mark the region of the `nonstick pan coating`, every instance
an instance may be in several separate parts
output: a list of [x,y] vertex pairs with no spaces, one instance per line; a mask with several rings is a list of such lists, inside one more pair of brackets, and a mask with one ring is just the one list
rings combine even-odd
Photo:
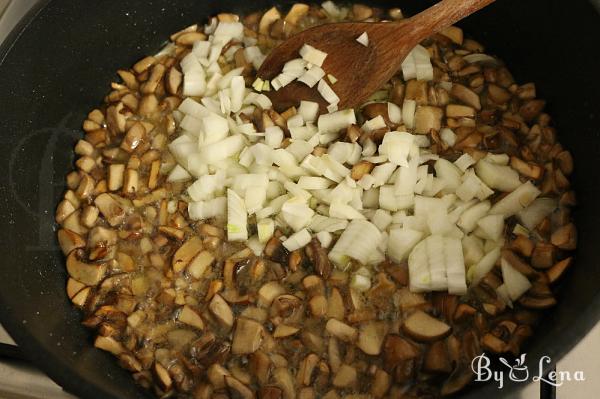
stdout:
[[[80,313],[69,304],[64,291],[66,276],[64,261],[56,242],[53,221],[54,209],[64,188],[64,175],[72,167],[74,142],[83,135],[79,127],[88,111],[99,104],[118,70],[159,49],[169,34],[221,11],[243,12],[266,8],[273,1],[145,0],[56,0],[43,2],[20,24],[0,50],[0,227],[0,320],[29,358],[69,391],[83,398],[141,398],[150,396],[134,385],[129,373],[119,368],[111,356],[92,347],[90,333],[80,325]],[[600,318],[600,263],[596,252],[600,238],[600,174],[598,170],[600,147],[599,78],[600,18],[592,5],[584,0],[566,2],[558,0],[500,0],[489,8],[461,23],[466,32],[487,46],[488,50],[506,60],[518,82],[536,81],[540,97],[547,99],[549,113],[554,117],[561,141],[574,155],[576,167],[573,183],[580,203],[576,215],[580,236],[576,265],[563,282],[559,296],[559,305],[547,315],[528,348],[529,365],[536,370],[538,359],[545,354],[556,360],[571,348]],[[492,384],[472,388],[464,397],[506,397],[517,388],[511,385],[500,391]],[[409,14],[433,2],[420,0],[398,1],[362,2],[404,9]]]

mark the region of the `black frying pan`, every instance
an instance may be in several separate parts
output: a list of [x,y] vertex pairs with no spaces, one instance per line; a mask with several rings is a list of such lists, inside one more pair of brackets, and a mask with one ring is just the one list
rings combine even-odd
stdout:
[[[64,188],[64,176],[73,163],[73,144],[82,134],[80,127],[86,113],[103,98],[116,71],[159,49],[169,34],[220,11],[244,12],[264,8],[275,2],[268,0],[241,1],[229,0],[113,0],[97,1],[75,0],[45,0],[31,12],[0,49],[0,150],[2,166],[0,177],[0,274],[0,317],[2,323],[30,358],[68,391],[86,398],[142,398],[148,395],[134,385],[128,372],[121,370],[111,356],[92,347],[91,334],[80,325],[80,315],[66,299],[64,260],[56,244],[53,220],[55,207]],[[576,214],[580,237],[576,266],[567,276],[561,288],[559,305],[547,315],[528,348],[529,367],[536,370],[539,357],[549,355],[555,361],[571,349],[600,318],[600,263],[596,252],[600,238],[600,175],[598,168],[600,149],[600,78],[600,17],[593,5],[585,0],[499,0],[494,5],[460,24],[467,32],[486,45],[491,52],[506,60],[519,82],[536,81],[540,96],[548,100],[548,110],[555,118],[562,143],[573,152],[576,163],[574,182],[580,204]],[[464,397],[506,397],[518,387],[509,386],[500,391],[493,385],[474,386]],[[378,5],[399,6],[411,14],[432,3],[424,0],[372,1]],[[589,379],[600,370],[586,370]]]

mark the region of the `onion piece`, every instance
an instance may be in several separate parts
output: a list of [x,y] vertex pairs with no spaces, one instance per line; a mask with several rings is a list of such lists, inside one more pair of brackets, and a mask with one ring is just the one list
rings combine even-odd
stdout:
[[461,171],[465,172],[468,168],[476,163],[476,161],[467,153],[463,153],[454,163]]
[[307,122],[314,122],[317,118],[319,110],[319,104],[315,102],[302,100],[298,109],[298,113],[302,116],[303,120]]
[[206,201],[192,202],[188,203],[188,212],[190,219],[195,220],[201,220],[208,219],[216,217],[225,217],[227,212],[227,197],[218,197],[211,200]]
[[306,203],[306,201],[301,198],[293,197],[284,202],[281,208],[281,215],[283,219],[294,231],[298,231],[304,228],[311,222],[314,212]]
[[321,67],[324,61],[328,54],[319,50],[305,43],[299,51],[300,56],[306,61],[311,64]]
[[355,40],[359,43],[366,47],[368,47],[369,43],[369,40],[367,32],[364,32]]
[[365,216],[363,215],[351,206],[346,204],[339,200],[335,199],[331,201],[329,212],[329,216],[336,218],[352,220],[361,219],[365,219]]
[[316,236],[320,243],[323,248],[329,248],[332,242],[333,238],[331,233],[326,231],[321,231],[316,234]]
[[471,207],[464,211],[458,220],[457,224],[466,234],[474,230],[477,224],[478,220],[487,214],[491,207],[490,202],[488,201],[483,201]]
[[519,212],[532,203],[541,193],[539,189],[529,181],[524,183],[512,192],[507,195],[496,203],[494,205],[489,212],[491,214],[502,214],[507,218]]
[[347,109],[332,113],[320,115],[318,119],[318,130],[320,134],[329,133],[336,133],[350,125],[356,123],[356,116],[353,109]]
[[192,176],[188,173],[189,172],[179,165],[176,165],[169,174],[168,178],[167,179],[168,182],[181,182],[190,180]]
[[329,253],[329,257],[336,266],[341,269],[347,268],[350,259],[354,259],[363,264],[366,264],[370,254],[375,251],[381,239],[381,233],[375,225],[365,220],[353,220],[344,231],[334,246]]
[[289,251],[294,251],[303,247],[307,245],[311,240],[311,235],[307,229],[302,229],[292,235],[286,240],[282,243],[285,248]]
[[404,100],[402,108],[402,119],[405,125],[409,129],[413,129],[414,125],[416,106],[416,100]]
[[532,287],[531,282],[521,273],[512,266],[512,265],[502,257],[501,262],[501,267],[504,284],[510,299],[514,302]]
[[324,70],[318,66],[314,65],[301,75],[298,79],[298,81],[303,83],[312,88],[325,76]]
[[320,232],[335,232],[346,229],[348,225],[348,220],[324,216],[317,214],[315,214],[310,222],[309,226],[308,226],[311,231],[319,233]]
[[273,220],[268,218],[258,220],[257,225],[257,231],[260,243],[265,243],[269,241],[272,236],[273,236],[274,232],[275,225]]
[[395,124],[400,124],[402,121],[402,111],[400,107],[394,103],[393,102],[389,102],[387,103],[388,109],[388,117],[390,121],[391,122]]
[[501,248],[495,248],[488,252],[487,252],[479,262],[469,268],[467,274],[467,278],[471,283],[471,285],[477,285],[482,278],[489,272],[492,270],[497,261],[500,257],[501,252]]
[[227,193],[227,232],[229,241],[244,241],[248,239],[247,222],[247,212],[244,201],[234,190],[228,188]]
[[404,227],[402,228],[394,228],[389,230],[389,236],[387,250],[387,254],[394,262],[399,263],[405,260],[414,247],[423,237],[423,232]]
[[318,83],[317,88],[317,90],[323,98],[326,101],[331,105],[338,104],[340,100],[340,99],[335,92],[325,81],[326,80],[321,79]]
[[506,192],[509,192],[514,190],[521,185],[518,172],[513,169],[509,166],[502,165],[491,162],[484,158],[478,161],[475,168],[477,175],[485,184],[491,188]]
[[487,239],[497,241],[501,239],[504,231],[504,215],[487,215],[477,221],[477,225],[482,231]]
[[536,198],[530,205],[517,213],[517,216],[525,227],[530,230],[534,230],[540,222],[550,214],[558,207],[558,203],[556,199],[543,197],[545,198]]

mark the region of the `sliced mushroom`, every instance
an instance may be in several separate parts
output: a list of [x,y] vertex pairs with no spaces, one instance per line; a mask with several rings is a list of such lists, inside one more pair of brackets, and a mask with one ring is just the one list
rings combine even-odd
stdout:
[[468,384],[473,380],[474,374],[469,363],[469,365],[460,364],[456,367],[448,378],[444,383],[441,390],[441,394],[445,396],[451,395],[461,390]]
[[451,327],[445,323],[437,319],[422,311],[418,310],[404,321],[403,328],[404,332],[416,340],[423,342],[429,342],[437,340],[449,335],[451,331]]
[[317,238],[313,238],[309,244],[304,248],[317,273],[320,276],[324,279],[328,279],[331,274],[332,268],[326,249],[322,247],[320,242]]
[[331,318],[333,319],[329,319],[326,325],[326,331],[333,336],[343,341],[348,342],[355,342],[358,336],[358,332],[355,328],[348,325],[336,319]]
[[275,281],[271,281],[263,285],[258,291],[258,305],[264,307],[269,307],[275,298],[285,293],[285,288]]
[[555,264],[549,269],[545,272],[548,279],[549,283],[555,283],[560,278],[573,262],[573,258],[569,257],[560,261]]
[[72,278],[68,278],[66,289],[69,299],[73,299],[81,290],[85,288],[85,284],[82,283]]
[[84,254],[80,248],[71,252],[67,258],[67,270],[70,276],[84,284],[93,286],[99,283],[105,275],[107,267],[107,263],[89,264],[82,261]]
[[443,110],[437,107],[421,105],[417,107],[414,118],[415,128],[415,132],[421,134],[429,134],[433,130],[438,132],[441,128],[441,120],[443,116]]
[[253,399],[256,397],[253,391],[247,386],[237,379],[231,376],[225,376],[225,382],[231,393],[233,397],[243,399]]
[[178,316],[178,320],[183,323],[193,327],[199,330],[204,329],[204,323],[200,315],[195,311],[187,305],[184,305],[181,310]]
[[234,316],[232,310],[225,300],[219,295],[214,295],[209,305],[209,308],[212,313],[217,319],[221,323],[228,329],[232,327],[234,322]]
[[425,354],[423,365],[423,369],[428,372],[435,373],[449,373],[452,371],[452,367],[445,341],[438,341],[431,344]]
[[66,229],[62,229],[57,232],[59,244],[64,255],[69,255],[73,249],[84,248],[86,244],[83,238],[78,234],[70,230]]
[[57,223],[61,224],[62,222],[76,210],[74,205],[69,201],[65,199],[59,203],[58,207],[57,207],[55,219]]
[[253,353],[259,348],[263,338],[264,329],[260,323],[254,320],[243,318],[238,318],[233,336],[232,351],[233,354],[248,354]]
[[371,321],[361,325],[359,331],[357,346],[365,353],[369,355],[380,355],[384,340],[388,331],[387,323],[380,321]]
[[216,389],[221,389],[226,387],[225,379],[227,377],[232,375],[226,368],[216,363],[209,367],[206,373],[208,379],[214,387]]
[[328,311],[328,303],[326,297],[323,295],[316,295],[309,300],[309,307],[311,312],[313,316],[318,318],[325,317]]
[[281,388],[273,386],[268,386],[261,388],[261,389],[259,393],[259,398],[262,399],[283,399],[283,393],[281,389]]
[[349,388],[353,386],[357,383],[357,373],[356,368],[346,364],[342,364],[338,371],[336,373],[331,383],[336,387],[341,388]]
[[308,386],[311,385],[312,381],[313,372],[319,361],[319,356],[313,353],[311,353],[304,358],[301,362],[296,376],[296,382],[300,385]]
[[296,324],[302,321],[304,314],[304,303],[299,297],[288,294],[283,294],[275,298],[272,303],[269,311],[271,320],[276,326],[282,323],[291,324]]
[[259,26],[259,33],[263,35],[268,35],[270,26],[276,21],[281,19],[281,15],[275,6],[270,9],[264,13],[260,21]]
[[89,232],[87,245],[90,251],[89,258],[91,260],[111,260],[116,255],[117,233],[115,230],[99,226],[95,227]]
[[300,331],[300,328],[283,324],[279,324],[273,333],[273,337],[276,338],[283,338],[288,337],[294,335]]
[[331,291],[328,301],[328,305],[327,316],[330,318],[334,318],[339,320],[343,320],[345,316],[345,309],[343,297],[338,289],[334,287]]
[[133,208],[131,201],[114,194],[104,193],[97,196],[94,202],[97,207],[109,223],[113,227],[122,223],[127,215]]
[[420,353],[417,347],[398,335],[393,334],[389,334],[385,339],[384,345],[382,350],[386,367],[392,369],[404,361],[411,359],[416,358]]
[[452,87],[450,93],[451,96],[458,99],[465,104],[471,106],[477,110],[481,110],[481,104],[479,96],[475,92],[468,88],[460,84],[452,84]]
[[563,250],[575,250],[577,243],[577,233],[575,225],[572,223],[570,223],[560,227],[552,233],[551,240],[552,244]]
[[288,368],[283,367],[279,367],[273,370],[273,380],[275,384],[282,390],[283,394],[283,398],[288,399],[296,399],[296,393],[294,381],[291,373]]
[[497,337],[490,333],[486,333],[481,340],[481,345],[484,349],[492,352],[497,354],[506,352],[508,348],[506,343]]
[[72,303],[76,306],[80,307],[84,307],[88,299],[91,292],[91,287],[85,287],[77,293],[71,298]]
[[174,272],[178,273],[185,269],[190,263],[199,253],[203,248],[202,242],[200,238],[196,236],[194,236],[187,241],[177,250],[173,256],[172,261],[172,267]]
[[95,347],[109,352],[117,356],[124,352],[125,350],[121,344],[112,337],[98,336],[93,343]]

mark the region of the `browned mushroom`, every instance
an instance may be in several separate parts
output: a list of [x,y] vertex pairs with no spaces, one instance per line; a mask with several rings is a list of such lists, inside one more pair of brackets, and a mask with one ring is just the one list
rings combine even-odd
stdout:
[[328,257],[327,252],[321,245],[320,241],[316,238],[313,238],[309,244],[304,248],[317,273],[320,276],[324,279],[328,279],[332,271],[332,267]]
[[222,325],[229,329],[229,328],[233,327],[234,320],[234,316],[232,310],[224,299],[219,295],[214,295],[209,305],[209,308],[212,313]]
[[78,249],[71,252],[67,258],[67,270],[70,276],[81,283],[92,286],[98,284],[102,279],[106,273],[107,265],[106,263],[101,263],[97,264],[91,263],[86,263],[82,261],[84,254],[82,250]]
[[451,333],[451,327],[445,323],[433,317],[422,311],[417,310],[404,321],[403,328],[404,332],[416,340],[424,342],[434,341],[445,337]]
[[260,346],[263,336],[263,326],[258,322],[254,320],[243,318],[238,318],[233,336],[232,351],[233,354],[247,354],[254,353]]
[[452,367],[445,341],[438,341],[431,344],[425,354],[423,362],[423,369],[428,372],[435,373],[449,373],[452,371]]
[[380,321],[371,321],[361,325],[359,331],[357,346],[365,353],[369,355],[379,355],[381,352],[382,346],[388,330],[387,323]]

